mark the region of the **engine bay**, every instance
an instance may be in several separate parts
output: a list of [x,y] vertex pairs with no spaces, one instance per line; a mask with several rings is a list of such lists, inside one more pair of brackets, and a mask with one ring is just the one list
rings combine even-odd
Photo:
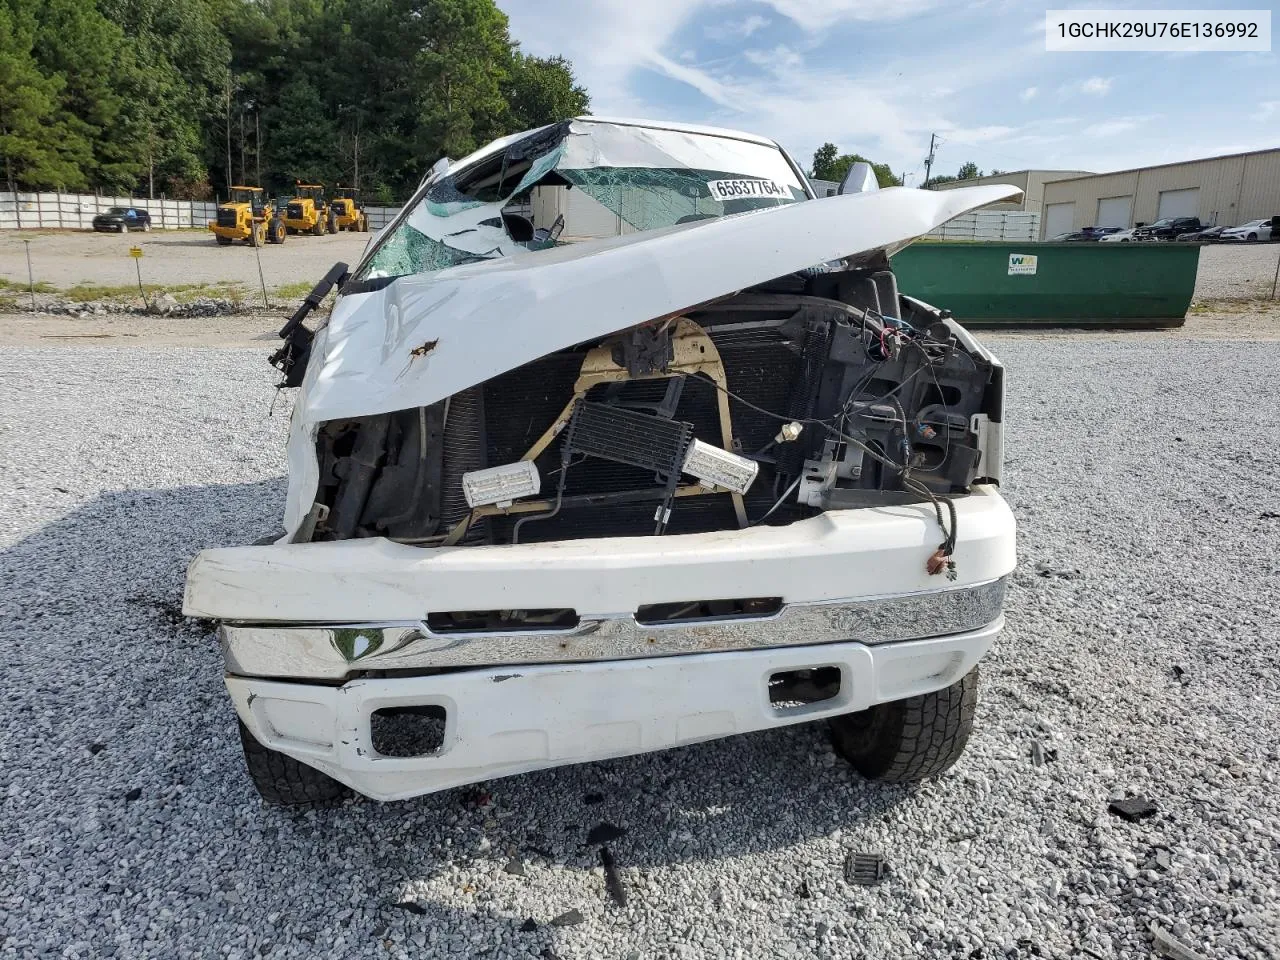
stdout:
[[999,449],[984,449],[984,425],[1000,422],[1004,372],[942,311],[901,295],[883,252],[789,275],[591,342],[556,351],[425,407],[323,423],[318,433],[319,486],[310,521],[295,539],[336,540],[374,536],[422,546],[523,543],[599,537],[680,534],[790,523],[829,510],[931,502],[943,534],[935,564],[941,573],[954,540],[954,512],[948,504],[978,482],[999,480]]

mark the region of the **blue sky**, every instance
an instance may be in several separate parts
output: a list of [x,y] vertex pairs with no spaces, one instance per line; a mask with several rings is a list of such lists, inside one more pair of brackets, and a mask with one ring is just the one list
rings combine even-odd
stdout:
[[[805,164],[823,141],[886,162],[919,186],[931,131],[942,136],[934,172],[953,174],[968,159],[984,170],[1041,168],[1101,171],[1280,146],[1280,57],[1272,53],[1047,53],[1044,48],[1043,12],[1084,5],[1061,2],[1050,5],[998,0],[961,4],[951,0],[518,0],[497,0],[526,53],[566,55],[592,95],[592,113],[725,125],[773,136]],[[1169,9],[1188,4],[1112,1],[1088,6]],[[1271,8],[1258,0],[1218,3],[1200,0],[1194,8]]]

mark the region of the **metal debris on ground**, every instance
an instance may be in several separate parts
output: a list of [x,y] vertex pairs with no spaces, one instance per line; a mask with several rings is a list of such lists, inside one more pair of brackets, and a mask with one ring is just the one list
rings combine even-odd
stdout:
[[561,927],[576,925],[584,922],[585,918],[579,909],[574,908],[557,916],[550,921],[552,926]]
[[610,850],[606,847],[600,847],[600,857],[605,879],[606,890],[611,898],[618,906],[623,907],[627,906],[627,895],[616,867],[616,863]]
[[585,841],[588,845],[601,844],[607,844],[615,841],[626,835],[627,830],[607,822],[601,822],[590,830]]
[[885,877],[887,870],[887,864],[884,858],[879,854],[866,852],[852,852],[846,860],[844,871],[846,881],[853,884],[862,885],[873,885],[879,883]]
[[1134,822],[1154,815],[1158,808],[1142,794],[1133,797],[1111,801],[1107,807],[1110,812],[1129,822]]
[[1204,955],[1186,945],[1171,933],[1153,921],[1149,927],[1156,953],[1172,960],[1205,960]]
[[1043,578],[1072,580],[1081,578],[1082,574],[1080,570],[1076,568],[1058,568],[1042,561],[1036,563],[1035,568],[1038,575]]

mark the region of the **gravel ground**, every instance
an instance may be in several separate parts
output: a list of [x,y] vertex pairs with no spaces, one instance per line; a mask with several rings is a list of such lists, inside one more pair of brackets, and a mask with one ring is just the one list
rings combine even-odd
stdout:
[[1195,294],[1197,299],[1244,299],[1270,296],[1280,254],[1280,243],[1262,243],[1258,244],[1213,244],[1202,247]]
[[[134,246],[142,247],[141,275],[145,284],[173,285],[199,283],[238,282],[251,292],[259,288],[257,251],[243,243],[220,248],[208,230],[156,231],[123,235],[87,232],[15,231],[0,231],[0,278],[22,285],[28,281],[24,240],[29,240],[33,279],[63,289],[82,284],[129,287],[137,283],[137,272],[128,250]],[[314,283],[338,260],[353,264],[359,259],[370,234],[342,232],[322,237],[290,236],[283,245],[268,245],[261,249],[262,274],[269,289],[304,281]]]
[[[185,562],[202,546],[246,542],[271,528],[281,506],[284,412],[268,417],[271,393],[261,349],[7,348],[0,350],[0,611],[6,722],[0,728],[0,957],[462,957],[659,958],[746,957],[1150,957],[1153,919],[1210,959],[1275,957],[1280,949],[1280,615],[1268,595],[1279,581],[1280,490],[1268,442],[1280,417],[1274,382],[1280,343],[1000,335],[987,338],[1010,365],[1007,493],[1020,519],[1020,561],[1008,602],[1008,631],[985,664],[977,731],[964,760],[943,778],[912,789],[864,783],[832,755],[821,726],[805,725],[657,754],[491,781],[485,796],[461,789],[398,804],[356,802],[302,814],[263,807],[245,776],[213,637],[177,614]],[[604,821],[627,831],[611,845],[630,904],[611,906],[588,830]],[[841,868],[850,851],[879,851],[892,867],[880,886],[849,886]],[[1135,824],[1107,814],[1108,799],[1130,792],[1150,796],[1160,812]],[[549,920],[576,908],[584,922],[552,927]],[[1032,764],[1036,743],[1049,762]]]

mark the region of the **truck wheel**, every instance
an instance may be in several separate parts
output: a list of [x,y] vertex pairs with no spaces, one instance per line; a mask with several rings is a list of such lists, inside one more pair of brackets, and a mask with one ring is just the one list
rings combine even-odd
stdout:
[[325,226],[323,221],[317,216],[316,222],[311,229],[311,233],[315,236],[323,236],[325,232]]
[[273,219],[270,223],[268,231],[268,241],[273,244],[279,244],[284,242],[286,234],[282,221],[278,219]]
[[279,805],[298,805],[317,804],[339,799],[350,793],[347,787],[323,773],[287,755],[267,748],[256,740],[242,721],[238,721],[240,735],[247,770],[257,790],[266,802]]
[[329,234],[336,234],[338,229],[336,216],[331,210],[326,219],[326,229]]
[[833,718],[829,720],[834,750],[868,779],[896,782],[909,782],[940,774],[954,764],[963,753],[972,729],[978,690],[978,671],[976,667],[957,682],[944,689],[903,700],[880,704],[866,710]]
[[231,238],[226,237],[221,235],[215,235],[215,239],[219,245],[230,245],[232,242]]

